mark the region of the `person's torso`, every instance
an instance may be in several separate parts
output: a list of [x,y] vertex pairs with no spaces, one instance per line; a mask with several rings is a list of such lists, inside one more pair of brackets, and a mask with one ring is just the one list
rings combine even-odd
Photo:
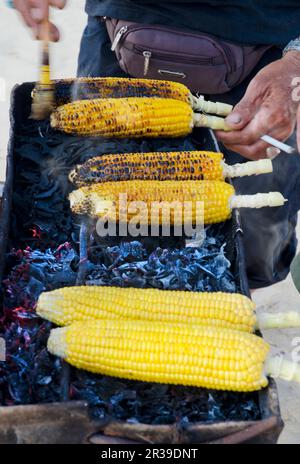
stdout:
[[134,0],[86,0],[86,13],[95,16],[108,16],[131,21],[152,24],[158,24],[187,29],[194,31],[209,33],[225,39],[240,43],[251,44],[272,44],[284,47],[292,39],[300,36],[300,2],[296,0],[287,1],[277,0],[235,0],[231,1],[213,0],[197,0],[184,2],[175,0],[152,1]]

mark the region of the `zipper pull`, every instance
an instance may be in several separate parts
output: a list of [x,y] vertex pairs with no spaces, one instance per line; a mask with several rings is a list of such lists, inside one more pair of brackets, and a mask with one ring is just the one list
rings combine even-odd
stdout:
[[120,28],[115,37],[112,43],[111,47],[111,51],[115,51],[116,48],[123,35],[127,32],[128,26],[124,26]]
[[152,54],[150,51],[145,51],[143,52],[144,60],[144,75],[145,77],[148,73],[150,61]]

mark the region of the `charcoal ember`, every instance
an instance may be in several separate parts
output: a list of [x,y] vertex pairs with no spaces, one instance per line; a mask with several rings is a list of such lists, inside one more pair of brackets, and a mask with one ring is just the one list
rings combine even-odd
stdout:
[[7,361],[0,363],[0,387],[2,404],[23,404],[58,401],[60,396],[61,361],[48,353],[46,346],[51,324],[40,320],[34,312],[37,300],[41,292],[65,285],[74,285],[76,280],[78,257],[76,253],[68,242],[52,250],[48,249],[44,251],[27,249],[23,250],[12,250],[8,256],[8,262],[12,265],[10,273],[6,277],[3,282],[4,293],[3,298],[3,315],[1,322],[0,336],[6,340]]
[[[221,234],[217,239],[209,234],[213,232],[208,227],[205,239],[200,248],[189,247],[178,249],[164,249],[158,248],[151,253],[138,241],[126,242],[114,247],[100,248],[97,257],[103,261],[98,264],[90,264],[87,275],[87,285],[101,285],[130,286],[142,288],[152,287],[162,289],[204,291],[218,291],[233,292],[237,291],[233,275],[230,270],[231,264],[225,255],[225,247],[224,238]],[[93,250],[93,263],[96,255]]]
[[238,393],[209,390],[193,387],[176,386],[118,379],[83,373],[77,369],[73,374],[71,385],[72,398],[85,400],[89,402],[92,414],[96,417],[112,416],[117,419],[133,423],[162,424],[171,424],[177,421],[183,427],[195,422],[210,422],[232,420],[257,420],[261,418],[258,403],[257,393]]
[[[9,261],[14,263],[10,273],[3,281],[4,295],[3,302],[5,319],[10,320],[29,318],[35,318],[34,308],[41,291],[50,290],[61,286],[74,285],[76,281],[76,268],[78,261],[78,255],[70,245],[66,243],[54,250],[49,249],[44,252],[37,250],[32,250],[28,248],[22,251],[11,251],[8,257]],[[75,269],[71,268],[74,264]]]
[[7,357],[5,363],[0,361],[0,388],[2,399],[2,404],[6,405],[13,404],[24,404],[59,401],[60,391],[61,361],[51,356],[45,348],[51,326],[48,322],[40,323],[29,327],[23,327],[17,323],[12,323],[7,331],[2,335],[6,341],[6,345]]
[[141,242],[136,240],[129,242],[122,242],[115,246],[109,247],[105,245],[100,245],[94,244],[94,238],[92,235],[92,244],[90,247],[90,259],[93,264],[99,264],[103,265],[107,268],[113,268],[124,263],[128,263],[140,261],[147,257],[147,252],[145,248]]

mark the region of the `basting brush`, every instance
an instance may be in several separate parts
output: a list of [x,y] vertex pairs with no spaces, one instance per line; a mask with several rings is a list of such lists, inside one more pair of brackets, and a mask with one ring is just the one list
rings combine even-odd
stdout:
[[48,14],[42,25],[42,57],[40,71],[40,80],[36,85],[32,93],[32,97],[31,118],[37,120],[47,119],[51,113],[54,107],[55,100],[54,93],[54,84],[51,80],[50,75],[49,46],[50,36],[49,9],[49,5],[48,8]]

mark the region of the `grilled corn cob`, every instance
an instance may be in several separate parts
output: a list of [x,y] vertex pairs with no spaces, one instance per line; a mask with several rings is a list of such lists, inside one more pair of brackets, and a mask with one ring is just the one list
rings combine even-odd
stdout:
[[85,214],[97,217],[104,216],[108,219],[117,220],[121,222],[126,222],[138,214],[137,208],[131,208],[135,201],[143,202],[145,208],[140,215],[140,224],[162,224],[167,221],[168,223],[182,225],[184,216],[184,223],[201,223],[210,224],[225,221],[230,217],[232,208],[246,207],[259,208],[265,206],[278,206],[283,205],[285,200],[279,192],[272,192],[268,194],[261,194],[242,196],[235,196],[233,186],[223,181],[145,181],[139,180],[135,181],[108,182],[80,188],[72,192],[69,197],[72,211],[77,214]]
[[248,298],[241,294],[217,292],[216,293],[161,290],[155,289],[127,288],[100,286],[78,286],[74,287],[67,287],[42,293],[39,298],[36,310],[38,315],[60,326],[70,325],[74,322],[100,319],[126,319],[189,324],[213,326],[251,332],[258,329],[291,328],[300,327],[300,313],[294,311],[276,314],[260,312],[257,316],[254,312],[255,304]]
[[60,357],[76,367],[97,373],[136,380],[195,386],[221,390],[250,391],[258,390],[268,385],[267,377],[264,372],[264,365],[269,349],[268,344],[261,338],[249,333],[227,329],[179,324],[130,320],[103,320],[97,321],[77,322],[69,326],[52,330],[48,342],[48,348],[51,353]]
[[70,174],[69,179],[77,186],[82,186],[93,183],[110,181],[141,180],[222,180],[226,177],[239,177],[272,172],[272,161],[268,159],[248,162],[231,166],[225,164],[222,153],[218,153],[205,151],[184,151],[180,152],[129,153],[121,154],[111,154],[92,158],[82,165],[77,166]]
[[185,136],[192,132],[193,127],[209,127],[216,129],[228,130],[224,119],[193,112],[191,106],[187,103],[179,100],[162,98],[110,98],[108,99],[80,100],[59,107],[51,114],[51,126],[64,132],[84,136],[121,137],[174,137]]
[[55,81],[55,97],[56,105],[58,106],[78,100],[101,98],[155,97],[164,98],[171,98],[190,103],[193,109],[224,116],[228,115],[232,109],[232,105],[216,102],[209,102],[200,97],[193,96],[187,87],[180,83],[162,80],[110,77],[102,77],[98,78],[83,78],[59,80]]
[[252,332],[254,329],[256,320],[254,312],[254,303],[244,295],[218,292],[216,293],[175,291],[152,289],[110,287],[104,286],[79,286],[77,287],[68,287],[48,292],[42,293],[38,301],[37,312],[40,316],[53,322],[58,325],[68,325],[76,321],[83,321],[93,319],[129,319],[183,323],[217,326]]

